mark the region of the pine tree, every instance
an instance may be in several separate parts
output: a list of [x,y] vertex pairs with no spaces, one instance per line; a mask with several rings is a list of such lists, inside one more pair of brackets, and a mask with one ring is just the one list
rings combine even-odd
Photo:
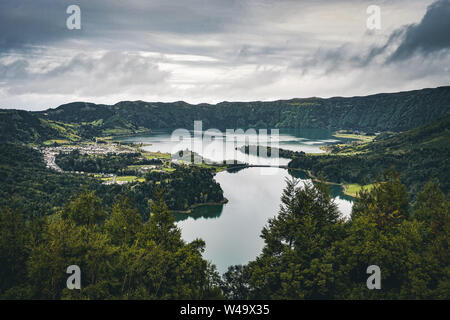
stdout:
[[94,191],[90,192],[86,189],[73,200],[66,205],[63,210],[62,218],[70,218],[77,225],[88,225],[92,226],[96,224],[102,223],[106,217],[106,213],[103,209],[101,199],[96,196]]
[[282,204],[278,216],[269,220],[268,224],[263,230],[261,235],[265,242],[262,255],[248,265],[249,271],[250,297],[262,299],[283,299],[324,298],[329,297],[333,279],[331,265],[322,263],[327,247],[331,244],[340,225],[339,220],[339,213],[329,194],[327,187],[322,184],[314,185],[306,182],[303,187],[298,187],[298,181],[294,179],[286,180],[287,185],[282,196]]
[[111,216],[105,223],[105,227],[113,243],[117,245],[132,245],[137,238],[138,233],[142,231],[143,225],[142,219],[136,207],[132,203],[131,199],[127,197],[120,197],[113,206]]
[[[440,188],[438,183],[431,181],[424,186],[423,191],[418,194],[414,208],[414,218],[424,224],[426,228],[425,242],[426,246],[421,254],[423,258],[423,272],[424,276],[422,278],[428,294],[425,298],[446,299],[450,299],[450,201],[446,200],[444,195]],[[418,271],[414,275],[415,281],[418,277]]]
[[0,293],[11,287],[21,281],[25,275],[25,261],[27,257],[26,255],[25,240],[25,225],[20,210],[5,207],[0,210]]
[[409,210],[409,196],[406,190],[406,186],[401,183],[399,173],[393,168],[385,172],[383,181],[374,183],[374,187],[370,190],[361,190],[358,196],[355,200],[352,211],[352,219],[354,219],[361,215],[365,215],[369,214],[373,217],[375,222],[380,226],[386,227],[398,225],[402,221],[410,217]]
[[150,210],[151,212],[149,223],[149,232],[151,239],[161,246],[168,250],[173,250],[182,245],[184,243],[181,239],[181,232],[175,224],[175,217],[169,210],[164,200],[164,190],[159,187],[155,188]]
[[224,273],[223,278],[224,278],[223,291],[227,299],[239,300],[243,300],[248,298],[249,293],[248,280],[248,272],[246,266],[238,265],[233,266],[229,266],[227,272]]

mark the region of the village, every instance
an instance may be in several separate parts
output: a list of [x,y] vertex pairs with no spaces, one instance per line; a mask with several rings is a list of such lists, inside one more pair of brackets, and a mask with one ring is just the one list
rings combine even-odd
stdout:
[[[142,148],[149,145],[137,144],[125,144],[117,142],[102,142],[100,143],[94,142],[84,142],[77,144],[67,144],[42,147],[40,150],[47,168],[51,169],[57,172],[71,174],[87,174],[102,180],[102,183],[107,185],[116,184],[124,184],[132,182],[141,182],[145,180],[142,176],[147,172],[158,172],[164,174],[168,174],[174,171],[177,166],[189,166],[195,164],[204,167],[210,167],[218,171],[224,170],[227,166],[215,164],[211,166],[204,163],[204,159],[194,152],[187,150],[181,151],[173,155],[169,153],[153,152],[148,151]],[[56,162],[56,157],[60,154],[68,154],[76,150],[83,155],[104,156],[113,154],[113,155],[137,153],[141,154],[143,159],[152,160],[156,163],[141,165],[136,165],[130,164],[128,168],[135,171],[138,175],[121,175],[114,173],[97,172],[95,173],[90,172],[63,170]]]
[[[98,155],[98,156],[110,154],[118,155],[118,154],[142,152],[144,156],[146,153],[137,146],[118,143],[95,143],[85,142],[74,145],[60,145],[48,147],[44,147],[40,149],[47,168],[51,169],[57,172],[63,173],[86,174],[82,171],[64,171],[56,162],[57,155],[61,153],[67,154],[76,150],[81,154],[94,155]],[[125,179],[121,178],[114,174],[110,173],[104,173],[101,172],[93,174],[95,178],[102,178],[104,184],[125,184],[133,181],[134,180],[127,177]],[[157,169],[158,165],[148,165],[144,166],[139,166],[139,171],[153,170]],[[148,153],[147,156],[152,155],[154,156],[154,153]],[[171,156],[162,154],[161,154],[166,158]]]

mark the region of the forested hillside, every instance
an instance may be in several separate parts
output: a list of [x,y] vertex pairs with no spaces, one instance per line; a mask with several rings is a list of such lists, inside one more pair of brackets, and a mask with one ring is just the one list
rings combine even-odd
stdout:
[[312,156],[297,154],[288,167],[309,170],[315,175],[323,175],[330,181],[341,183],[354,183],[365,184],[375,181],[387,169],[393,166],[400,172],[402,180],[407,186],[411,193],[416,194],[427,180],[434,179],[439,181],[443,190],[447,195],[450,188],[450,143],[450,115],[432,123],[406,132],[378,138],[372,142],[363,144],[336,146],[332,149],[332,153],[318,156]]
[[0,110],[0,139],[1,143],[28,143],[39,144],[48,141],[59,141],[63,140],[69,142],[79,141],[83,139],[91,139],[96,136],[102,134],[102,130],[95,122],[91,123],[66,123],[40,118],[34,113],[22,110],[5,110]]
[[222,190],[219,184],[215,181],[211,170],[200,168],[178,168],[170,173],[149,172],[145,176],[144,181],[120,185],[115,184],[109,185],[102,184],[101,180],[85,175],[66,173],[59,173],[47,168],[43,162],[42,155],[39,151],[28,147],[16,144],[0,144],[0,207],[6,205],[12,205],[22,210],[27,219],[30,215],[41,216],[52,214],[62,206],[69,199],[87,188],[98,193],[106,207],[110,208],[116,196],[121,195],[127,195],[136,201],[139,212],[146,221],[148,219],[149,207],[154,191],[157,186],[164,189],[164,199],[171,210],[187,210],[190,206],[208,202],[220,202],[224,200]]
[[204,128],[211,127],[222,129],[227,128],[261,127],[300,128],[323,128],[358,129],[368,131],[404,131],[433,121],[450,113],[450,87],[441,87],[433,89],[427,89],[396,93],[371,95],[372,96],[346,98],[338,97],[326,99],[314,98],[283,100],[268,102],[224,102],[213,105],[205,104],[193,105],[183,102],[166,103],[135,101],[124,101],[111,106],[80,102],[63,105],[57,108],[35,113],[39,117],[59,121],[71,123],[91,122],[96,121],[106,133],[120,132],[127,128],[130,132],[145,128],[151,129],[162,128],[192,128],[194,120],[203,120]]
[[111,106],[106,105],[81,102],[68,103],[57,108],[38,112],[31,112],[16,110],[0,110],[0,141],[7,142],[39,143],[54,140],[77,141],[81,139],[91,139],[97,136],[108,136],[143,133],[153,129],[192,128],[194,120],[203,120],[203,129],[212,128],[224,129],[229,128],[323,128],[361,130],[366,132],[385,131],[405,131],[432,122],[450,113],[450,87],[441,87],[433,89],[428,89],[388,94],[380,94],[363,97],[342,98],[338,97],[326,99],[314,98],[283,100],[268,102],[224,102],[213,105],[205,104],[193,105],[183,102],[166,103],[135,101],[124,101]]
[[[0,110],[0,139],[1,143],[26,142],[42,142],[49,139],[65,138],[69,136],[72,132],[66,132],[65,128],[51,121],[40,119],[30,112],[19,110]],[[73,138],[80,138],[74,135],[73,135]]]

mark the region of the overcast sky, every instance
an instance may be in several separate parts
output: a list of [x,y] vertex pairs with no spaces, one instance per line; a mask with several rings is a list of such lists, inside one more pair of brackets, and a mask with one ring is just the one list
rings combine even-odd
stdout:
[[[14,108],[41,110],[74,101],[85,101],[110,104],[125,100],[166,101],[184,100],[191,103],[231,101],[270,100],[317,96],[322,97],[363,95],[450,85],[450,0],[341,1],[325,0],[113,0],[58,1],[50,0],[0,0],[0,108]],[[81,10],[81,30],[69,30],[66,26],[68,5],[78,5]],[[366,12],[368,5],[378,5],[381,10],[381,30],[369,30],[365,24],[370,15]]]

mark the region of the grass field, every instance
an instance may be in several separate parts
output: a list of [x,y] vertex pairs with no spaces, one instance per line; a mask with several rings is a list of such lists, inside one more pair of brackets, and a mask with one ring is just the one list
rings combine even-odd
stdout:
[[348,185],[344,185],[344,193],[353,197],[356,197],[359,192],[363,189],[365,190],[369,190],[373,188],[373,184],[370,184],[362,186],[358,184],[346,184]]
[[338,138],[342,138],[349,139],[358,140],[366,143],[369,142],[373,141],[376,136],[370,136],[354,134],[347,134],[336,132],[333,136]]

